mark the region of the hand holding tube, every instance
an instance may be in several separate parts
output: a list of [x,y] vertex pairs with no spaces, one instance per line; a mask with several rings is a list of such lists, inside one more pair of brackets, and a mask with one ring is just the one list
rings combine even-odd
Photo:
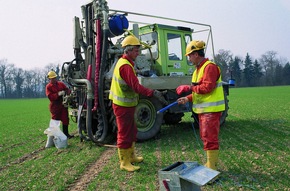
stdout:
[[180,97],[179,99],[178,97],[177,103],[180,104],[185,104],[190,100],[186,97]]
[[172,103],[163,108],[158,111],[157,110],[157,114],[161,113],[165,111],[171,107],[177,104],[179,102],[176,101]]

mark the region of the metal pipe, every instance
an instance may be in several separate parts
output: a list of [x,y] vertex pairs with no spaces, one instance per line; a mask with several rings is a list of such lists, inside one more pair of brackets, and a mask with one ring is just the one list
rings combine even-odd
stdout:
[[[206,27],[209,27],[210,32],[209,33],[209,37],[210,35],[211,42],[213,49],[213,58],[215,58],[215,53],[213,40],[212,29],[211,25],[207,24],[200,23],[188,21],[176,19],[165,17],[151,15],[138,13],[134,12],[131,12],[119,10],[109,9],[109,11],[118,13],[116,12],[122,13],[127,15],[130,14],[140,16],[154,18],[166,20],[178,22],[190,24],[194,25],[198,25]],[[141,23],[139,22],[133,22],[136,23]],[[150,24],[148,23],[142,23],[145,24]]]
[[88,68],[86,68],[87,70],[86,79],[90,81],[91,83],[92,78],[91,80],[92,70],[92,47],[93,46],[89,45],[86,52],[85,66]]
[[[71,81],[77,84],[82,84],[86,85],[87,89],[87,99],[86,97],[87,102],[87,106],[86,121],[86,125],[87,131],[89,138],[93,137],[92,132],[92,103],[93,95],[92,86],[89,80],[85,79],[71,79]],[[81,141],[84,137],[81,132],[80,125],[79,126],[80,116],[83,109],[83,104],[80,108],[79,106],[78,119],[78,126],[81,139]]]
[[91,100],[93,99],[93,95],[92,86],[89,80],[85,79],[71,79],[71,81],[77,84],[81,84],[86,85],[87,89],[87,99],[91,99]]
[[155,18],[161,19],[174,21],[181,22],[185,23],[198,25],[210,27],[210,25],[201,23],[194,22],[181,20],[177,19],[170,18],[158,16],[144,14],[133,12],[123,11],[119,10],[109,9],[109,11],[118,12],[126,14],[132,14],[140,16]]

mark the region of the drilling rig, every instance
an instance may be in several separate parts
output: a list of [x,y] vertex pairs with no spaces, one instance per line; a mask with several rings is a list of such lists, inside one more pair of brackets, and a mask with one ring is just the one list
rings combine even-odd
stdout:
[[[210,25],[151,15],[118,10],[109,9],[107,2],[104,0],[94,0],[82,6],[81,5],[82,20],[78,17],[74,17],[74,42],[73,46],[74,54],[74,60],[62,64],[61,71],[61,80],[67,84],[73,92],[69,95],[66,95],[63,102],[69,109],[72,120],[77,123],[78,131],[81,141],[86,140],[90,140],[96,143],[105,143],[109,142],[116,137],[117,129],[115,118],[112,108],[112,103],[109,99],[109,94],[113,70],[117,61],[123,53],[123,49],[121,45],[122,40],[128,35],[135,35],[140,41],[142,45],[141,51],[135,62],[135,66],[140,84],[146,87],[164,92],[164,96],[168,103],[174,103],[178,98],[175,89],[182,84],[191,84],[191,78],[195,68],[187,59],[185,55],[185,47],[198,33],[205,33],[204,39],[198,39],[207,42],[206,53],[211,47],[212,55],[214,56],[212,29]],[[176,105],[169,108],[166,112],[157,114],[157,111],[165,106],[158,99],[140,96],[138,105],[137,105],[134,119],[138,128],[137,139],[141,141],[147,140],[157,136],[160,130],[162,124],[176,124],[180,122],[185,112],[192,112],[191,105]],[[221,120],[222,125],[227,117],[229,85],[224,83],[224,88],[226,105],[226,109],[223,113]],[[131,17],[141,19],[137,21],[130,20]],[[156,20],[161,21],[156,24]],[[170,26],[170,22],[175,23]],[[193,118],[196,114],[192,113]],[[199,29],[197,31],[194,26]]]

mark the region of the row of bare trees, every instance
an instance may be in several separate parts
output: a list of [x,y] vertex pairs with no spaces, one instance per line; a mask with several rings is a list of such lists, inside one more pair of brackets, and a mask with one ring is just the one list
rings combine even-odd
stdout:
[[14,64],[10,64],[7,59],[0,59],[0,98],[36,98],[45,97],[45,87],[48,82],[47,73],[52,69],[56,70],[58,66],[57,64],[49,64],[42,69],[24,70],[15,66]]
[[221,68],[222,72],[223,80],[226,81],[230,79],[235,79],[236,86],[241,87],[267,86],[290,85],[290,65],[288,60],[284,58],[279,58],[277,53],[274,51],[269,51],[264,54],[258,59],[254,59],[248,54],[243,58],[234,55],[229,51],[223,50],[219,50],[218,54],[215,57],[215,62],[219,64]]
[[[215,57],[215,61],[221,68],[223,78],[224,82],[230,79],[235,79],[237,87],[269,86],[282,85],[290,85],[290,63],[285,59],[279,58],[277,53],[273,51],[269,51],[264,54],[258,59],[254,59],[248,54],[243,58],[234,55],[229,51],[223,50],[219,50]],[[0,59],[0,98],[36,98],[45,97],[45,87],[48,82],[46,75],[52,69],[58,70],[58,64],[49,64],[42,69],[25,70],[15,67],[15,65],[8,63],[8,60],[4,59]]]

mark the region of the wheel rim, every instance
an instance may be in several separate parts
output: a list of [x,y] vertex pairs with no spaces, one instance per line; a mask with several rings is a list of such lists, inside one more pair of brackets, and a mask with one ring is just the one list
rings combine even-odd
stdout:
[[135,115],[135,120],[138,130],[139,131],[144,132],[149,130],[154,124],[156,112],[156,110],[154,106],[149,100],[143,99],[141,100],[140,100],[136,108]]

